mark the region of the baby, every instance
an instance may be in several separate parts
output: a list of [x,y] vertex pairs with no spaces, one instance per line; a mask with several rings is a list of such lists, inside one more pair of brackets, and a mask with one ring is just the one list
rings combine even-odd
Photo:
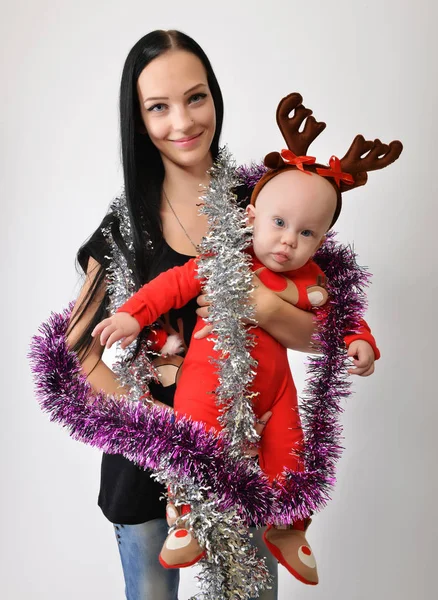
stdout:
[[[262,283],[287,302],[309,311],[324,304],[328,297],[324,284],[324,274],[311,258],[324,240],[325,233],[333,226],[341,210],[341,182],[355,187],[354,173],[363,184],[364,169],[347,171],[342,163],[331,160],[331,169],[315,165],[313,159],[296,152],[297,141],[306,137],[307,147],[326,125],[308,119],[302,134],[298,131],[303,121],[312,112],[301,105],[302,97],[293,93],[280,103],[277,116],[282,131],[296,131],[296,141],[285,136],[290,150],[268,155],[264,161],[270,168],[255,187],[247,211],[248,222],[253,226],[252,269]],[[304,442],[298,411],[297,395],[288,361],[286,349],[260,327],[252,329],[256,342],[251,354],[258,364],[251,391],[257,392],[254,402],[254,413],[258,419],[269,410],[272,414],[264,429],[259,452],[260,466],[270,480],[281,479],[284,468],[301,472],[305,468],[299,456]],[[92,333],[100,336],[101,345],[111,346],[115,341],[122,340],[125,347],[134,340],[143,327],[156,321],[158,317],[172,308],[179,308],[201,293],[202,283],[196,276],[198,259],[191,259],[184,266],[171,269],[144,286],[111,317],[101,322]],[[211,340],[192,338],[182,369],[175,396],[174,407],[178,416],[184,415],[203,422],[211,429],[220,430],[219,411],[213,392],[218,386],[215,368],[206,357],[219,358]],[[264,536],[265,543],[274,556],[299,580],[307,584],[318,584],[316,562],[305,535],[310,519],[292,522],[287,528],[269,524]],[[160,553],[160,563],[167,568],[177,568],[195,564],[205,553],[190,532],[181,526],[169,534]],[[367,375],[379,353],[366,322],[362,322],[360,332],[345,337],[345,342],[360,374]],[[169,522],[175,521],[178,514],[174,506],[168,505]],[[202,319],[198,318],[193,335],[205,326]],[[375,168],[381,168],[398,158],[394,155]],[[293,108],[296,112],[293,118],[288,117]],[[313,136],[309,134],[309,122],[313,129]]]

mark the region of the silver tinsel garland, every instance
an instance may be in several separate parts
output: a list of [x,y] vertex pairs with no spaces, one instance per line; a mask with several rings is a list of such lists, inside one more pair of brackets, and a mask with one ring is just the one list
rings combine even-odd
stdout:
[[[202,242],[198,273],[205,281],[205,291],[212,304],[209,313],[209,322],[213,324],[214,346],[222,357],[215,361],[218,375],[217,401],[222,407],[221,421],[235,456],[242,459],[245,448],[259,440],[254,425],[253,398],[248,391],[255,374],[256,364],[249,353],[254,341],[242,319],[252,320],[255,311],[248,301],[252,288],[252,277],[249,254],[243,251],[251,242],[251,229],[245,226],[243,212],[238,208],[232,191],[239,183],[236,174],[236,167],[229,152],[224,148],[211,172],[211,184],[202,197],[201,212],[207,215],[210,230]],[[244,600],[258,596],[270,581],[265,562],[257,556],[255,548],[250,544],[247,526],[236,510],[223,511],[220,499],[207,486],[201,487],[194,479],[172,476],[164,459],[153,472],[153,476],[167,487],[178,505],[189,504],[192,512],[183,517],[186,526],[190,527],[208,555],[202,560],[199,579],[200,593],[197,597],[206,600]],[[142,344],[137,355],[129,348],[124,351],[117,348],[117,359],[113,369],[122,385],[130,389],[129,399],[136,401],[147,392],[149,382],[158,376],[149,358],[147,344]],[[111,253],[107,276],[111,313],[123,304],[135,291],[133,276],[125,258],[113,238],[111,229],[107,227],[103,232],[108,242]],[[110,208],[117,218],[121,234],[128,249],[133,252],[132,235],[126,201],[123,194]],[[254,469],[260,470],[255,462]]]
[[236,165],[225,147],[211,171],[212,180],[202,199],[204,203],[200,212],[207,216],[209,226],[207,235],[201,243],[201,256],[198,269],[199,276],[206,281],[204,289],[210,302],[209,321],[213,327],[214,349],[220,353],[220,360],[212,360],[216,366],[219,384],[215,394],[222,413],[220,421],[239,457],[247,447],[260,439],[254,428],[255,420],[253,408],[254,394],[249,392],[255,374],[256,362],[249,353],[255,342],[244,322],[253,320],[255,311],[249,300],[253,287],[250,255],[244,251],[251,243],[252,229],[245,225],[245,214],[237,206],[234,190],[239,184],[236,174]]
[[193,478],[169,475],[164,464],[162,472],[156,471],[154,477],[167,485],[171,496],[177,506],[190,504],[191,509],[189,513],[179,518],[171,530],[182,524],[185,527],[191,529],[202,547],[206,549],[206,557],[199,564],[201,570],[197,578],[200,591],[194,598],[206,600],[232,600],[236,599],[245,600],[251,597],[257,597],[270,582],[270,576],[264,560],[258,557],[256,548],[250,543],[250,535],[247,526],[236,509],[229,509],[225,511],[221,507],[221,499],[207,487],[203,487]]
[[[122,351],[119,342],[116,346],[116,358],[112,368],[122,386],[130,390],[129,398],[133,401],[137,401],[147,396],[149,390],[148,385],[150,381],[158,381],[158,375],[149,358],[150,351],[144,342],[135,356],[135,344]],[[102,231],[110,249],[109,264],[106,269],[106,278],[110,312],[113,313],[135,293],[136,288],[132,271],[129,266],[126,258],[115,241],[110,226],[106,226]],[[133,255],[134,251],[132,232],[125,196],[123,193],[113,201],[110,208],[123,240],[129,252]],[[150,239],[147,245],[151,248]]]

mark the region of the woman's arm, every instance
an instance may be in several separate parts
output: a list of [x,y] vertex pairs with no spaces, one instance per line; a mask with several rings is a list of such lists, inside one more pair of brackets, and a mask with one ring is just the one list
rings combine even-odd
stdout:
[[[285,347],[295,350],[316,353],[315,347],[311,344],[311,338],[315,331],[315,325],[312,314],[296,307],[278,297],[274,292],[270,290],[254,275],[255,281],[255,286],[251,296],[252,301],[255,305],[255,319],[260,326]],[[205,295],[200,295],[197,300],[199,307],[196,312],[202,318],[207,318],[209,304],[206,300]],[[212,328],[209,324],[194,335],[198,339],[205,337],[210,333]]]
[[280,343],[287,348],[304,352],[316,352],[315,348],[311,343],[311,339],[316,327],[312,313],[303,310],[283,300],[272,291],[270,290],[257,278],[256,286],[252,294],[252,299],[255,304],[255,318],[259,326],[266,331]]
[[[83,370],[94,391],[98,392],[102,390],[108,394],[125,395],[128,391],[121,387],[115,375],[101,359],[103,352],[103,348],[97,339],[93,339],[87,352],[80,354],[79,358]],[[76,322],[75,315],[80,313],[84,302],[88,296],[100,269],[99,263],[91,257],[88,260],[86,279],[72,312],[71,321],[73,325],[70,329],[67,336],[67,342],[71,348],[87,328],[104,297],[105,291],[104,284],[98,291],[91,304],[80,317]]]

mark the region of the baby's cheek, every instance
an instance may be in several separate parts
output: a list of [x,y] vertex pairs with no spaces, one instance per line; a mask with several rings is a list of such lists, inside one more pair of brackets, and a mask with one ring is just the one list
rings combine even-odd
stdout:
[[256,229],[254,229],[253,240],[253,249],[256,254],[259,249],[260,247],[260,237],[257,233]]
[[253,249],[254,253],[263,264],[267,254],[266,249],[266,244],[260,241],[254,240],[253,245]]

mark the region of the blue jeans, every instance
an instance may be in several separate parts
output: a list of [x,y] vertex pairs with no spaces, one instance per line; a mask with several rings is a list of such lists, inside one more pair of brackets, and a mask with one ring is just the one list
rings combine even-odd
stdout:
[[[125,582],[126,600],[178,600],[179,569],[164,569],[157,560],[168,531],[168,527],[165,519],[156,519],[142,524],[134,525],[114,525],[115,532],[119,548]],[[253,543],[258,548],[261,555],[266,557],[268,569],[273,577],[272,589],[266,590],[259,596],[258,600],[277,600],[277,561],[268,551],[262,539],[263,529],[250,528],[253,535]]]

